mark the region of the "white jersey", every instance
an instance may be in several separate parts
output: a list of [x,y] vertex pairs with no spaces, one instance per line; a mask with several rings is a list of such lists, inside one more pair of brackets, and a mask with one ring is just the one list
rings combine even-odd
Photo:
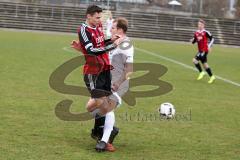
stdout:
[[[124,42],[115,49],[109,52],[109,56],[110,62],[113,67],[113,70],[111,70],[112,78],[112,84],[117,81],[119,80],[123,73],[125,68],[125,65],[128,63],[133,63],[134,49],[132,44],[129,38],[127,36],[124,40]],[[118,94],[121,96],[128,90],[129,82],[127,79],[125,82],[124,82],[120,85]]]
[[126,37],[123,43],[115,49],[111,51],[110,50],[109,56],[110,62],[114,69],[111,72],[113,77],[112,78],[112,82],[114,82],[119,79],[124,71],[125,64],[128,63],[133,63],[134,48],[133,47],[131,42],[128,37]]

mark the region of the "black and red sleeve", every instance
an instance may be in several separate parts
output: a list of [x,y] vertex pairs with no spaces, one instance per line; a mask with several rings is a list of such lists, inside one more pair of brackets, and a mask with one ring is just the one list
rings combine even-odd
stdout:
[[103,54],[107,52],[116,48],[116,45],[112,44],[107,45],[104,47],[96,48],[94,47],[91,39],[92,39],[91,33],[86,30],[86,26],[84,26],[82,25],[79,30],[78,34],[80,43],[84,46],[88,54],[93,55],[98,55]]
[[197,41],[196,33],[194,33],[194,35],[193,39],[192,44],[195,44]]
[[214,39],[212,35],[209,31],[206,31],[206,35],[209,40],[208,47],[210,48],[213,44],[214,43]]

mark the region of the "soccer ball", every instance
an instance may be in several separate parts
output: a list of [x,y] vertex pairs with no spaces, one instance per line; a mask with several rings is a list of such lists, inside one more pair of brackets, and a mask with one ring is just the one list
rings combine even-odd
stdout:
[[174,105],[170,104],[172,103],[165,102],[167,103],[162,103],[159,108],[159,112],[161,116],[163,116],[167,118],[173,118],[175,114],[175,110]]

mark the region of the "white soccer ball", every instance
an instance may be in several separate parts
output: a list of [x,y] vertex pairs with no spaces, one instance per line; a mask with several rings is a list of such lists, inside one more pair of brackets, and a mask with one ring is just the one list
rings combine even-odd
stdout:
[[168,118],[173,118],[175,114],[175,109],[173,104],[166,102],[167,103],[162,103],[160,107],[159,106],[159,111],[160,115],[165,117]]

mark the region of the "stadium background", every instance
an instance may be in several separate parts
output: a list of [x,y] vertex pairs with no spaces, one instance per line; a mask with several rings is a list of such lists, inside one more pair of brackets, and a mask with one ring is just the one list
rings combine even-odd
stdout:
[[[128,18],[130,25],[129,36],[133,37],[181,41],[188,41],[190,36],[193,32],[196,26],[196,23],[199,17],[204,18],[207,22],[207,28],[212,32],[216,39],[215,43],[221,44],[240,45],[240,23],[238,19],[238,8],[239,1],[229,0],[225,0],[220,3],[216,1],[204,0],[196,1],[192,0],[181,0],[182,5],[180,6],[167,4],[170,1],[138,0],[95,1],[63,0],[34,0],[10,1],[2,0],[0,3],[1,12],[0,23],[0,27],[7,28],[13,28],[39,30],[53,31],[68,32],[75,33],[79,23],[84,20],[84,14],[86,6],[90,4],[95,3],[106,9],[110,9],[113,13],[113,17],[122,16]],[[231,4],[231,2],[236,2]]]

